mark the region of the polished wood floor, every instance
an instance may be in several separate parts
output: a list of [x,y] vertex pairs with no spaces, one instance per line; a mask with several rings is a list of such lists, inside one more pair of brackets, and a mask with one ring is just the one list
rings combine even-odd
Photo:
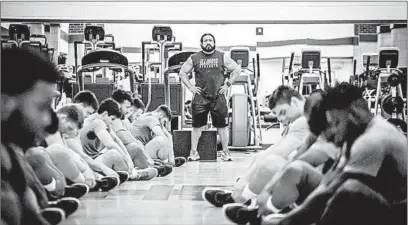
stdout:
[[[89,193],[81,199],[82,204],[80,209],[60,224],[62,225],[92,225],[99,224],[110,225],[115,224],[119,225],[132,224],[156,224],[160,225],[171,224],[232,224],[223,215],[221,209],[213,207],[203,200],[201,196],[201,191],[206,187],[232,187],[237,177],[241,175],[248,167],[255,152],[231,152],[235,161],[229,162],[222,162],[219,158],[217,162],[190,162],[178,168],[174,168],[174,172],[165,177],[160,178],[155,178],[150,181],[132,181],[126,182],[120,186],[108,192]],[[279,129],[264,132],[264,143],[268,143],[273,144],[279,137]]]

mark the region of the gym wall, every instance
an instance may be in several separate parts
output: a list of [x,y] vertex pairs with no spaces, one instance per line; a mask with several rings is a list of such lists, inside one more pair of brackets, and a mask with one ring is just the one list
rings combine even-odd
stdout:
[[394,46],[394,47],[398,47],[400,52],[399,53],[399,67],[407,67],[407,25],[404,26],[406,27],[395,27],[391,29],[391,39]]

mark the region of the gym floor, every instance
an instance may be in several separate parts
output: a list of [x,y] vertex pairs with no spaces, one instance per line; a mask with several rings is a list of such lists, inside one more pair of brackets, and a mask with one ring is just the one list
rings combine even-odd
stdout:
[[[219,158],[217,162],[190,162],[178,168],[174,168],[173,173],[165,177],[159,178],[155,178],[150,181],[137,181],[127,182],[109,192],[105,192],[89,193],[81,199],[82,206],[78,211],[61,223],[61,225],[106,225],[119,224],[123,225],[128,224],[206,224],[233,224],[224,217],[220,208],[216,208],[210,205],[202,199],[201,194],[202,190],[207,187],[222,187],[231,188],[235,182],[237,177],[243,174],[246,170],[251,162],[254,152],[245,152],[231,151],[234,162],[221,162]],[[264,144],[271,144],[276,143],[280,136],[279,129],[272,129],[263,133],[264,137]]]

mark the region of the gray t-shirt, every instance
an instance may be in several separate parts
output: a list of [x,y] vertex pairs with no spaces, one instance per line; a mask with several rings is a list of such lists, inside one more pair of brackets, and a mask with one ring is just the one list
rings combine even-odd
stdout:
[[283,132],[281,140],[277,143],[266,150],[267,151],[271,151],[271,153],[281,156],[285,158],[288,158],[290,154],[300,147],[307,135],[309,131],[308,125],[306,117],[301,116],[287,126]]
[[96,134],[97,133],[102,130],[106,130],[109,132],[107,125],[101,119],[97,118],[96,114],[86,117],[83,126],[79,133],[84,152],[92,158],[96,158],[99,154],[100,151],[104,149],[105,146],[102,143],[99,139]]
[[149,113],[145,113],[147,114],[143,114],[136,119],[132,124],[131,133],[133,137],[140,141],[145,145],[153,139],[152,131],[153,127],[158,126],[162,127],[160,122],[157,117],[156,117]]

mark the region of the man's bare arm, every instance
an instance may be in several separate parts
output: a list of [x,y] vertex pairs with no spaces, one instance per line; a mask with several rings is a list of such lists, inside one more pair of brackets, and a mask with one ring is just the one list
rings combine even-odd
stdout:
[[241,68],[240,67],[233,59],[228,56],[224,54],[224,66],[228,69],[226,70],[231,71],[231,76],[230,74],[229,82],[232,84],[237,80],[241,72]]
[[110,133],[114,141],[119,145],[121,149],[118,149],[119,151],[122,150],[122,152],[128,160],[132,161],[131,157],[129,153],[123,143],[119,138],[114,131],[111,130]]
[[190,82],[188,76],[188,75],[193,69],[193,62],[190,56],[185,63],[182,66],[179,73],[180,78],[185,85],[190,89],[193,87],[194,87]]
[[175,164],[175,160],[173,146],[173,142],[171,134],[168,132],[166,128],[163,128],[163,131],[166,136],[168,140],[168,148],[169,152],[168,159],[169,157],[169,162],[174,165]]
[[292,159],[292,161],[295,160],[309,149],[316,141],[318,137],[319,136],[314,135],[313,133],[309,132],[305,139],[304,139],[302,144],[298,149],[296,154]]

